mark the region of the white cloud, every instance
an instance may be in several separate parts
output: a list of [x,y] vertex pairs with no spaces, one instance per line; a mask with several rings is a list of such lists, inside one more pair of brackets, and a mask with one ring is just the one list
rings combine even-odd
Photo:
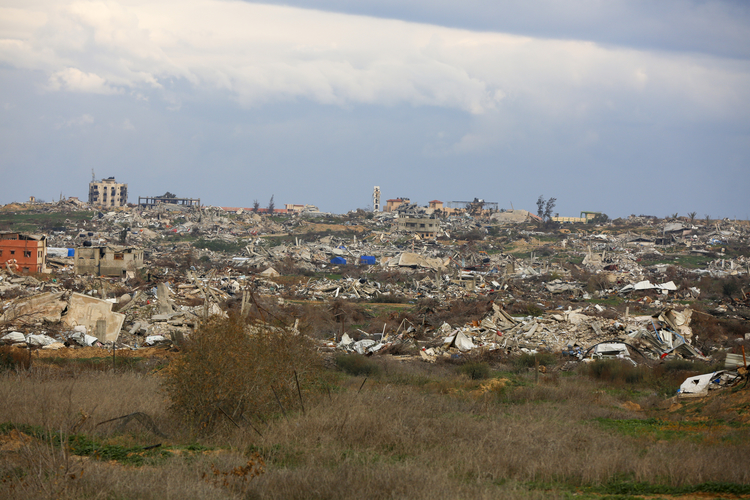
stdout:
[[56,72],[50,76],[47,88],[54,91],[61,90],[100,94],[111,94],[118,93],[118,90],[109,86],[104,78],[92,73],[85,73],[76,68],[68,68]]
[[[187,82],[192,92],[225,92],[249,108],[268,102],[304,99],[345,107],[353,104],[435,106],[458,109],[477,115],[490,112],[505,113],[519,109],[552,119],[576,119],[607,110],[626,114],[633,100],[643,99],[684,110],[697,109],[697,116],[731,114],[748,107],[747,89],[750,70],[746,62],[609,48],[585,41],[544,39],[457,29],[400,21],[234,1],[210,0],[34,1],[8,0],[4,11],[18,23],[0,23],[0,63],[47,72],[50,89],[105,94],[125,91],[142,96],[157,88],[167,108],[178,111],[187,96],[166,88],[179,81]],[[487,142],[466,137],[469,144]]]

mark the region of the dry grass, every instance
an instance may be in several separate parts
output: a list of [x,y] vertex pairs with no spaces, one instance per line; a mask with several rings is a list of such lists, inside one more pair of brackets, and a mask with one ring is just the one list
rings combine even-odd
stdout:
[[[194,436],[169,411],[170,402],[160,388],[159,376],[121,371],[67,371],[36,367],[27,372],[5,371],[0,377],[0,422],[35,425],[59,436],[79,434],[109,445],[145,446],[160,443],[165,454],[151,465],[137,466],[75,455],[61,443],[11,433],[0,436],[0,496],[6,498],[449,498],[564,498],[576,490],[623,479],[675,487],[711,481],[749,485],[750,471],[738,465],[750,450],[746,424],[718,427],[696,440],[696,428],[682,434],[678,425],[667,438],[654,433],[620,432],[649,416],[623,407],[623,401],[643,402],[654,395],[611,391],[607,384],[576,373],[543,375],[534,384],[534,374],[490,371],[489,378],[474,380],[453,365],[398,361],[380,358],[371,361],[381,366],[377,375],[362,385],[364,378],[335,373],[332,391],[305,390],[306,413],[296,410],[249,423],[219,425],[211,435]],[[96,423],[133,412],[145,412],[168,438],[158,437],[146,425],[134,420],[119,430],[115,423],[100,425]],[[252,477],[264,461],[265,473]]]

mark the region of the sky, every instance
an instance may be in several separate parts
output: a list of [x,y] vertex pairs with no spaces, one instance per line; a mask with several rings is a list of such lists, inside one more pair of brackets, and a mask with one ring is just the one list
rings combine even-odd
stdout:
[[538,197],[557,198],[555,213],[575,217],[582,211],[601,211],[613,218],[644,214],[662,217],[693,212],[699,217],[750,219],[750,2],[723,0],[462,0],[302,0],[256,2],[235,0],[0,0],[0,203],[77,196],[85,201],[92,176],[128,183],[129,201],[170,192],[217,206],[267,206],[273,195],[275,205],[312,204],[332,213],[371,208],[373,186],[381,187],[382,200],[404,196],[419,204],[479,199],[535,212]]

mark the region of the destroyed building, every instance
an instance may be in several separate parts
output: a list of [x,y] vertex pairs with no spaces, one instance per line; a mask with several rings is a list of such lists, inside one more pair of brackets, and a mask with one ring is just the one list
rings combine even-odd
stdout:
[[200,199],[186,198],[179,198],[169,193],[162,196],[146,197],[138,197],[138,203],[139,207],[146,208],[153,208],[159,205],[178,205],[182,207],[194,207],[192,206],[200,207],[201,205]]
[[45,235],[30,235],[12,232],[0,233],[0,265],[15,272],[38,273],[45,271],[45,266],[47,247],[47,240]]
[[114,177],[109,177],[98,182],[92,179],[92,182],[89,183],[89,197],[88,201],[90,205],[106,208],[122,207],[127,205],[127,184],[117,183]]
[[386,200],[385,212],[391,212],[395,211],[402,205],[407,205],[411,202],[409,198],[395,198]]
[[397,220],[397,228],[399,231],[412,232],[424,237],[436,237],[440,227],[439,219],[438,219],[433,216],[401,214]]
[[144,267],[144,253],[142,249],[130,247],[102,246],[80,247],[75,249],[74,264],[76,274],[80,275],[85,274],[99,276],[123,277],[132,275],[136,270]]
[[599,217],[604,214],[600,212],[582,211],[579,217],[573,217],[555,216],[551,217],[552,222],[565,223],[590,223],[595,221]]

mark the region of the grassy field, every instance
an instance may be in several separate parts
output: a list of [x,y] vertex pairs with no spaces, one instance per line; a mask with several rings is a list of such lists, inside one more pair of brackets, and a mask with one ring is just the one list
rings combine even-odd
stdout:
[[61,228],[76,227],[83,221],[91,220],[95,212],[91,211],[77,211],[75,212],[41,213],[24,213],[0,212],[0,230],[26,232],[43,232],[51,230],[53,228]]
[[742,461],[750,450],[749,392],[742,387],[713,398],[678,403],[658,394],[655,378],[681,379],[685,373],[660,372],[659,377],[630,378],[602,370],[535,373],[527,360],[424,363],[416,360],[340,356],[327,362],[326,388],[302,391],[298,400],[273,413],[228,416],[208,432],[197,432],[170,411],[170,401],[161,386],[164,365],[131,364],[109,371],[93,363],[55,363],[38,360],[29,371],[7,369],[0,376],[0,496],[4,498],[159,498],[616,498],[750,498],[750,474]]

